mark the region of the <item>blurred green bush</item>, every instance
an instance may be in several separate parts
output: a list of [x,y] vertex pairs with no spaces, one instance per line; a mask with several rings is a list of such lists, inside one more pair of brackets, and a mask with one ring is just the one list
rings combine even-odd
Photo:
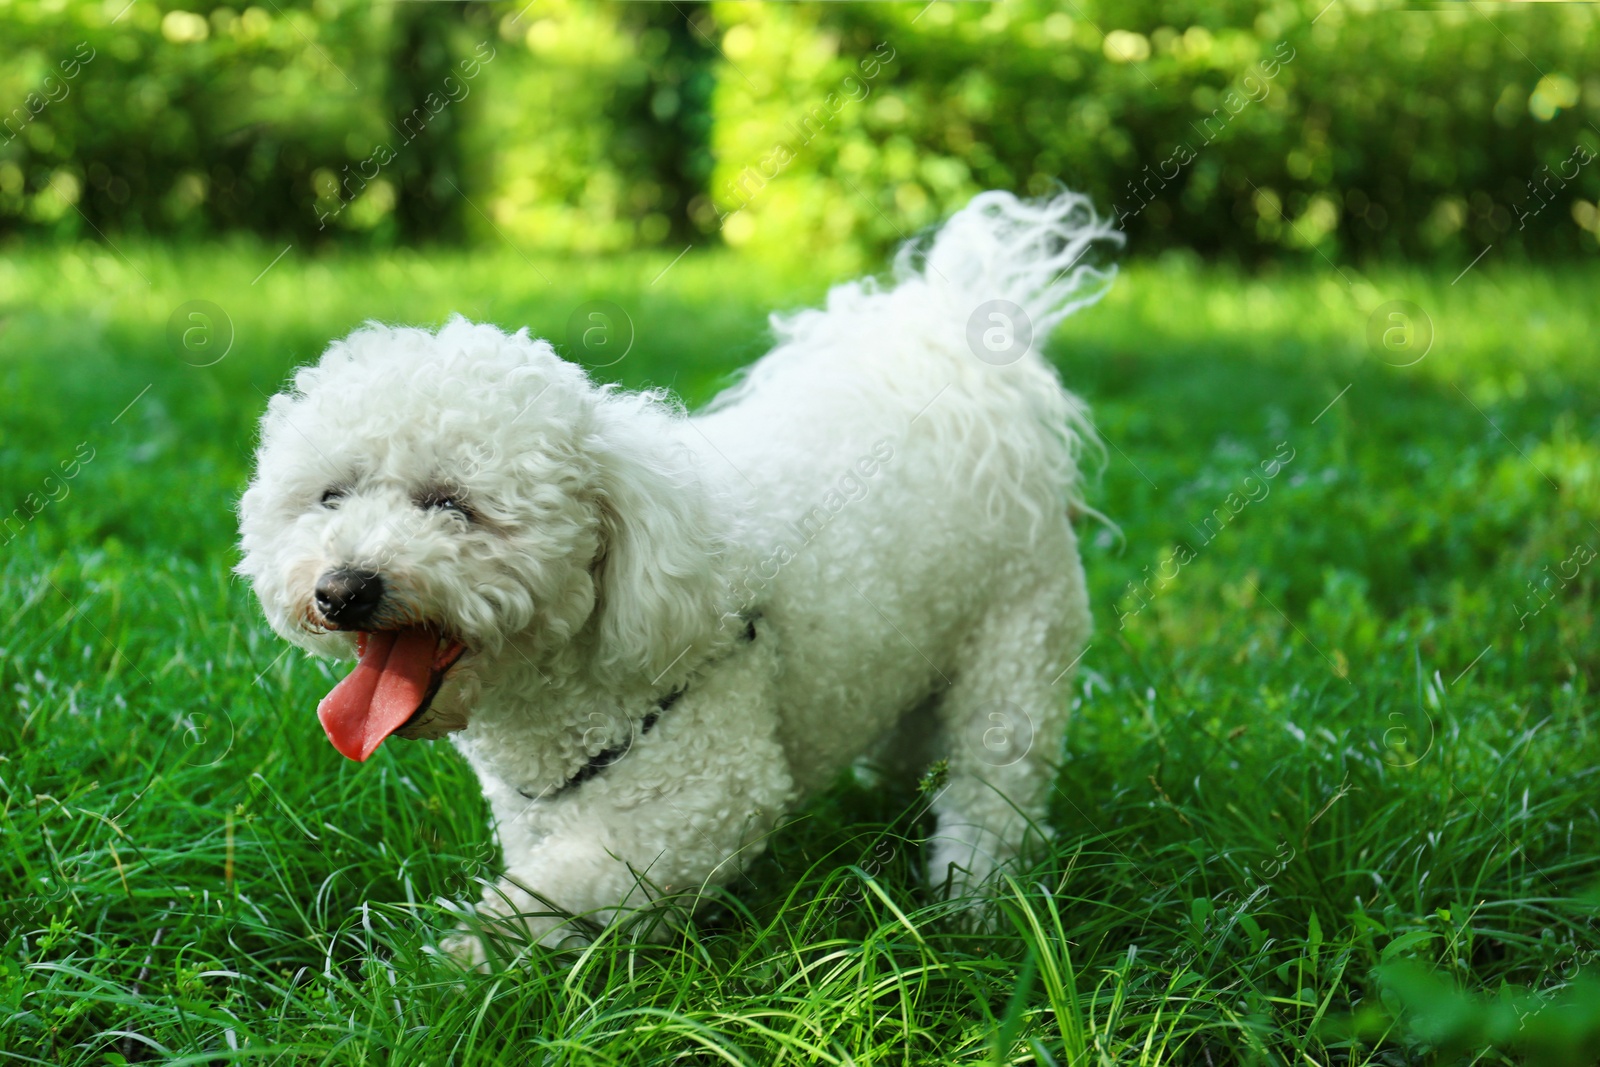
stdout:
[[[1530,5],[1514,12],[1455,5],[1399,10],[1340,0],[1203,4],[1141,0],[1089,3],[1016,0],[997,4],[717,5],[731,74],[718,79],[715,194],[728,240],[794,256],[848,244],[882,244],[934,221],[981,188],[1045,191],[1057,180],[1089,193],[1121,219],[1140,251],[1177,245],[1249,257],[1311,246],[1327,254],[1474,255],[1489,243],[1547,255],[1596,250],[1600,98],[1595,9],[1584,5]],[[794,159],[754,197],[747,194],[776,143],[792,147]],[[894,56],[873,79],[861,64],[884,56]],[[808,119],[820,107],[829,118],[813,136]]]
[[[363,159],[385,128],[386,58],[397,40],[392,7],[294,7],[278,12],[252,6],[241,12],[219,6],[205,15],[142,3],[52,3],[47,0],[15,0],[0,5],[0,38],[7,43],[0,64],[0,226],[7,230],[195,235],[222,230],[249,229],[272,234],[316,232],[319,189],[330,203],[338,171]],[[392,212],[374,196],[352,218]]]
[[1597,15],[1591,5],[1528,5],[1513,11],[1457,5],[1394,9],[1355,0],[1202,3],[1016,0],[993,3],[624,4],[566,0],[501,3],[367,5],[350,0],[271,0],[264,7],[90,0],[0,0],[0,234],[196,236],[238,230],[309,243],[480,238],[577,253],[717,239],[772,259],[825,257],[851,267],[990,186],[1040,193],[1059,181],[1087,192],[1122,221],[1140,252],[1178,246],[1249,259],[1286,253],[1468,259],[1488,245],[1545,257],[1600,249],[1600,74],[1595,73]]

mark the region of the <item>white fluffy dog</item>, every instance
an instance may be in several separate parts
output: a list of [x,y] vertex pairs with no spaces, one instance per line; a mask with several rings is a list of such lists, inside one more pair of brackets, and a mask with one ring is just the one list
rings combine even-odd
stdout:
[[[1072,516],[1081,511],[1079,455],[1094,438],[1085,410],[1037,351],[1058,322],[1102,293],[1110,275],[1079,262],[1094,241],[1120,239],[1073,193],[1034,203],[986,192],[929,239],[901,250],[892,284],[852,282],[832,289],[825,308],[772,319],[779,345],[703,413],[690,417],[663,396],[598,385],[544,341],[455,318],[437,331],[368,325],[330,346],[265,412],[255,475],[241,502],[242,563],[274,630],[313,653],[360,660],[317,709],[330,740],[345,756],[364,761],[386,737],[451,738],[476,771],[494,815],[507,873],[480,905],[491,927],[555,946],[593,922],[611,922],[661,894],[689,892],[733,878],[784,814],[874,746],[892,757],[949,761],[926,860],[933,883],[960,892],[980,888],[1045,815],[1069,701],[1064,681],[1091,627]],[[485,946],[463,936],[452,951],[481,963]]]

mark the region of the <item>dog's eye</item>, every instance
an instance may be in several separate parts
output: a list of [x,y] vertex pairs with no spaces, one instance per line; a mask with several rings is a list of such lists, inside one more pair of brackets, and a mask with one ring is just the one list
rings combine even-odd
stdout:
[[460,516],[470,522],[473,517],[472,511],[459,494],[443,490],[435,490],[423,495],[417,502],[418,506],[426,510],[441,510],[448,511]]
[[330,509],[336,509],[342,499],[346,494],[347,490],[340,487],[330,487],[322,493],[319,502],[323,507]]

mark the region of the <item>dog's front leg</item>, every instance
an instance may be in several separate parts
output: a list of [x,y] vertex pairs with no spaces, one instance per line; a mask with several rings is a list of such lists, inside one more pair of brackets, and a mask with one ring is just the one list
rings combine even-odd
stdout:
[[626,755],[592,776],[514,811],[498,812],[507,872],[485,895],[479,910],[479,933],[453,938],[446,948],[465,964],[483,965],[489,948],[484,935],[506,950],[525,940],[554,947],[630,916],[665,894],[687,894],[732,880],[764,846],[765,838],[793,799],[792,777],[776,733],[777,718],[771,695],[772,652],[760,642],[743,646],[695,680],[647,732],[638,731]]

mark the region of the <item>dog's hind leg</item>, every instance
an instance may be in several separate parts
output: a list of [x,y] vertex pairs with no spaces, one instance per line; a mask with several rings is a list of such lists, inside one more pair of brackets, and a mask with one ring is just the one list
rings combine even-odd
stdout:
[[1071,701],[1067,675],[1083,648],[1091,626],[1081,568],[1073,551],[1061,570],[1021,596],[994,604],[958,651],[952,682],[938,706],[949,776],[932,803],[938,824],[927,845],[929,880],[957,898],[980,889],[1002,865],[1017,855],[1031,828],[1048,835],[1044,822]]

